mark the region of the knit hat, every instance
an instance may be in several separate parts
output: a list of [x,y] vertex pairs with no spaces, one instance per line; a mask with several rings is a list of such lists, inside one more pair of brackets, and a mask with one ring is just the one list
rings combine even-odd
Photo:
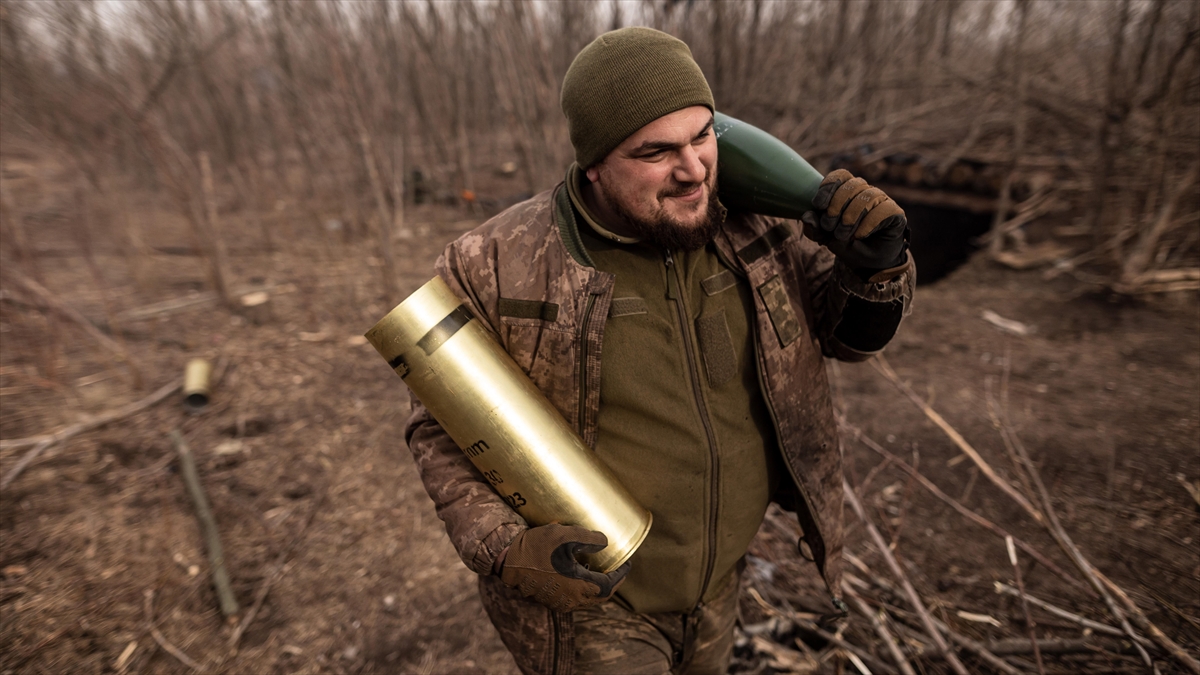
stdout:
[[598,163],[623,141],[642,127],[662,116],[689,106],[702,105],[715,109],[712,93],[704,76],[685,43],[665,33],[645,27],[628,27],[602,34],[579,52],[564,77],[561,95],[561,107],[567,119],[570,137],[578,164],[585,169]]

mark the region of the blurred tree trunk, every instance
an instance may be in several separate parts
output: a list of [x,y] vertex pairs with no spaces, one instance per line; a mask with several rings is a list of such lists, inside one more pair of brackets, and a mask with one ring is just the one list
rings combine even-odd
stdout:
[[1103,224],[1103,216],[1107,208],[1106,199],[1114,149],[1111,142],[1124,118],[1124,113],[1119,106],[1121,61],[1125,42],[1125,34],[1130,11],[1131,0],[1121,0],[1119,12],[1111,21],[1112,46],[1108,68],[1105,97],[1096,145],[1096,167],[1089,219],[1096,245],[1100,246],[1107,237]]

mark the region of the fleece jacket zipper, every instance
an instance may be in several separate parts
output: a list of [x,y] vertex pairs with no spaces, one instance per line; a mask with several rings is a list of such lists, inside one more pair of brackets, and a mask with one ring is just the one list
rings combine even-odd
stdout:
[[590,291],[588,297],[581,325],[580,344],[579,375],[578,373],[579,387],[578,418],[579,431],[582,435],[587,427],[586,410],[586,405],[588,389],[587,374],[589,337],[588,333],[591,317],[597,294]]
[[710,484],[710,503],[708,517],[708,530],[705,572],[696,604],[698,608],[710,584],[716,561],[717,515],[719,491],[720,465],[716,438],[703,396],[699,376],[700,375],[688,320],[684,297],[681,291],[683,283],[670,250],[665,252],[665,263],[667,275],[668,298],[675,301],[695,403],[707,437],[712,467],[712,476]]

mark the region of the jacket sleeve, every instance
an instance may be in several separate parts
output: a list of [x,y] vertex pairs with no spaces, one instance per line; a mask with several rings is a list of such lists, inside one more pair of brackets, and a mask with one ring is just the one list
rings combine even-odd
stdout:
[[[478,574],[490,574],[496,558],[527,525],[523,518],[509,507],[492,489],[481,474],[418,399],[413,395],[413,409],[405,430],[405,437],[424,486],[435,505],[438,517],[443,521],[452,544],[465,564]],[[451,244],[437,261],[436,270],[460,298],[464,298],[478,319],[491,329],[487,302],[472,287],[455,244]],[[493,312],[498,301],[491,305]]]
[[812,299],[820,345],[825,356],[846,361],[863,361],[882,350],[894,335],[904,317],[910,314],[917,271],[910,252],[907,263],[908,269],[888,281],[874,283],[865,281],[824,247],[805,237],[801,244],[806,279]]

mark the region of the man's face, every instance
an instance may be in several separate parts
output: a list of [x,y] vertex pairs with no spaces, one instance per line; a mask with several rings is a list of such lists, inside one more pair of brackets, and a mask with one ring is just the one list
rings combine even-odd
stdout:
[[671,249],[696,250],[709,242],[720,226],[716,188],[717,143],[712,130],[713,114],[706,106],[691,106],[661,117],[643,127],[626,139],[603,160],[585,172],[596,188],[597,197],[624,220],[626,225],[638,236]]

